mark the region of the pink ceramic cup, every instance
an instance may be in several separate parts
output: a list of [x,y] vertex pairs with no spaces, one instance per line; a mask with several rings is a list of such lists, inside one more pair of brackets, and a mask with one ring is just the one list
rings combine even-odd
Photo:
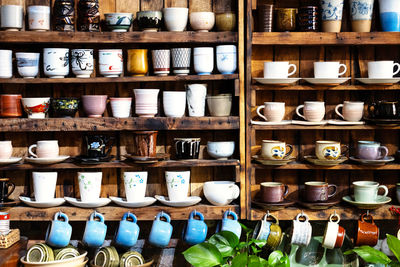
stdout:
[[82,98],[83,108],[85,112],[89,118],[101,118],[106,108],[107,99],[107,95],[83,95]]

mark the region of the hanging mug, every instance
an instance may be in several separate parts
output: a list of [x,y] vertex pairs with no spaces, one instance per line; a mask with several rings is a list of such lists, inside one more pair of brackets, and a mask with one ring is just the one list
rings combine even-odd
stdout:
[[[101,247],[104,242],[106,236],[107,228],[107,227],[104,222],[104,217],[102,214],[98,213],[95,211],[90,215],[89,219],[86,223],[86,225],[82,241],[86,246],[91,247]],[[96,221],[95,218],[99,218],[99,221]]]
[[[157,247],[163,248],[167,246],[169,244],[172,234],[173,228],[171,224],[170,225],[171,220],[170,216],[163,212],[159,212],[161,213],[158,213],[153,223],[149,237],[149,243]],[[164,217],[165,221],[161,220]]]
[[[195,245],[204,242],[206,238],[207,234],[207,226],[205,222],[204,221],[204,217],[202,213],[198,212],[195,210],[190,213],[188,221],[185,228],[184,229],[182,235],[185,242],[190,245]],[[198,218],[200,219],[195,219],[196,216],[200,217]]]
[[[47,244],[53,247],[60,248],[65,247],[69,244],[72,233],[72,228],[70,224],[68,222],[69,220],[67,215],[61,212],[57,212],[54,216],[54,219],[47,228],[46,235],[45,239]],[[63,219],[65,220],[59,220],[61,219],[59,218]]]
[[[119,224],[119,227],[115,235],[114,240],[117,245],[122,247],[129,248],[134,246],[137,242],[140,230],[139,226],[137,224],[137,217],[133,214],[129,212],[128,212],[123,215],[122,219]],[[127,220],[132,218],[132,221]]]
[[[310,223],[309,222],[309,218],[304,212],[301,213],[297,215],[295,220],[293,220],[293,228],[292,233],[291,244],[302,246],[308,246],[311,240],[312,234],[312,228]],[[299,219],[304,218],[304,221]]]

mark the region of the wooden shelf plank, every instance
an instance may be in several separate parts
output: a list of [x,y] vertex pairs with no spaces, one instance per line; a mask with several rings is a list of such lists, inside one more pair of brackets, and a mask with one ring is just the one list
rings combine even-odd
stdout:
[[191,31],[179,32],[128,32],[124,33],[110,32],[45,32],[20,31],[22,32],[2,32],[0,36],[0,42],[5,43],[42,43],[46,44],[55,43],[59,44],[63,43],[68,44],[125,44],[138,43],[140,44],[157,43],[234,43],[238,41],[238,34],[234,32],[209,32],[203,33]]
[[121,119],[111,117],[95,118],[73,118],[69,119],[59,118],[37,119],[18,118],[8,119],[0,119],[0,132],[34,132],[57,131],[124,131],[147,130],[222,130],[239,129],[239,117],[232,116],[228,117],[185,117],[181,118],[159,117],[150,118],[136,117]]
[[396,126],[389,126],[369,125],[363,125],[343,126],[329,125],[319,126],[315,126],[293,125],[276,125],[272,126],[258,125],[251,125],[252,128],[256,130],[374,130],[378,129],[391,130],[396,130],[400,129],[400,125]]
[[349,85],[329,86],[325,86],[305,84],[297,85],[284,86],[264,85],[258,84],[254,84],[250,87],[257,91],[271,90],[282,91],[286,91],[309,90],[317,90],[321,91],[322,90],[331,91],[335,90],[336,91],[341,91],[362,90],[400,90],[400,84],[388,85],[363,85],[359,84],[355,85]]
[[400,170],[400,164],[394,164],[394,163],[378,166],[367,165],[349,164],[341,164],[334,166],[330,167],[326,166],[319,166],[311,164],[304,163],[298,162],[294,162],[286,165],[280,166],[268,166],[257,163],[252,163],[252,167],[256,169],[260,169],[289,170],[358,170],[362,171],[363,170]]

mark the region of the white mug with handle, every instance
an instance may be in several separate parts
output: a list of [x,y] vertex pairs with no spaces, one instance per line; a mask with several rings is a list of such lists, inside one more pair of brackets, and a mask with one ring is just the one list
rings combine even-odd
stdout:
[[[329,78],[327,79],[332,78],[336,79],[347,72],[347,66],[344,64],[340,64],[340,62],[335,62],[331,61],[333,62],[314,62],[314,74],[315,78],[321,78],[319,79]],[[340,68],[342,68],[343,66],[343,70],[344,71],[340,72]]]

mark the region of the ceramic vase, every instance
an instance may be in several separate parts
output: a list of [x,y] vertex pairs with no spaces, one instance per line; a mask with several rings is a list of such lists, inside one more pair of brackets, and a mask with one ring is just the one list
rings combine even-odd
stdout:
[[399,32],[400,30],[400,5],[398,1],[394,0],[379,0],[380,21],[381,21],[382,30],[386,32]]
[[72,71],[76,76],[78,78],[90,78],[90,76],[93,72],[94,68],[93,49],[72,49],[71,52],[71,65]]
[[129,49],[127,50],[128,54],[128,58],[127,69],[129,74],[133,76],[145,76],[148,72],[148,61],[147,56],[148,50],[146,49]]
[[135,113],[140,117],[154,117],[158,112],[158,97],[159,89],[134,89],[135,101]]
[[222,74],[232,74],[236,71],[237,67],[237,53],[236,46],[234,45],[221,45],[216,47],[216,53],[217,67],[218,71]]
[[43,53],[43,58],[44,74],[50,78],[63,78],[69,74],[69,48],[44,48]]
[[123,54],[122,49],[102,49],[104,50],[99,50],[99,68],[100,74],[104,76],[105,77],[118,77],[122,74],[123,70]]
[[50,30],[50,7],[48,6],[32,5],[34,6],[29,6],[27,9],[29,30],[38,31],[46,31]]
[[212,73],[214,66],[214,48],[212,47],[198,47],[194,48],[194,68],[195,72],[199,75],[209,75]]

